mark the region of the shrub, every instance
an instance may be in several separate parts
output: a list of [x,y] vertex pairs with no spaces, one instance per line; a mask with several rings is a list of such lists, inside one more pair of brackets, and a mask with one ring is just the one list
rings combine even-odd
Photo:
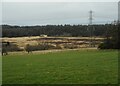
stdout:
[[2,42],[2,51],[12,52],[15,51],[21,51],[23,50],[19,48],[16,44],[10,43],[9,45],[6,43],[3,44]]
[[80,48],[76,45],[72,44],[64,44],[64,48],[71,49]]
[[55,49],[55,46],[51,44],[45,43],[40,43],[42,44],[38,44],[37,48],[39,49],[37,50],[46,50],[51,49]]
[[28,43],[25,48],[25,49],[28,53],[33,51],[32,45],[31,47]]
[[113,49],[113,47],[112,43],[108,43],[104,42],[105,43],[101,43],[98,47],[98,49]]
[[[25,48],[25,49],[28,53],[34,51],[43,50],[56,49],[56,46],[46,43],[40,43],[42,44],[35,45],[31,45],[27,44]],[[58,48],[58,47],[57,46],[57,48]]]
[[13,44],[9,46],[8,45],[7,50],[11,52],[16,51],[23,51],[23,49],[20,49],[17,45]]
[[57,44],[55,48],[56,49],[63,49],[63,47],[61,45]]
[[2,55],[8,55],[7,49],[6,48],[2,48]]

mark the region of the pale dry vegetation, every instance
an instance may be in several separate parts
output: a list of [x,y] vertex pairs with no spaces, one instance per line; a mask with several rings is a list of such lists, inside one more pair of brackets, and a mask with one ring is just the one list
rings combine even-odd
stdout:
[[[49,47],[51,48],[46,50],[55,49],[69,49],[84,48],[88,48],[89,46],[89,45],[91,38],[89,37],[44,37],[36,36],[32,36],[30,37],[23,37],[7,38],[6,37],[1,39],[3,40],[1,41],[5,42],[9,42],[13,44],[15,44],[21,49],[25,50],[26,45],[28,44],[32,46],[36,46],[37,48],[37,46],[42,47],[38,45],[43,45],[47,43],[47,45],[53,46],[54,47]],[[99,43],[100,44],[104,38],[98,37],[94,37],[95,46],[97,47]],[[39,50],[38,48],[37,50]]]

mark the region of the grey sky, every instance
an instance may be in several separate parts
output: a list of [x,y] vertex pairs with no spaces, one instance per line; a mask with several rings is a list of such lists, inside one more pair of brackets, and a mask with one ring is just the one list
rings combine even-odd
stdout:
[[4,2],[2,6],[2,23],[5,24],[23,25],[38,25],[55,24],[86,24],[90,21],[88,21],[89,15],[89,11],[92,10],[94,11],[93,15],[94,21],[93,19],[93,23],[108,23],[114,20],[117,20],[118,18],[118,3],[116,2],[31,2],[33,3],[27,2]]

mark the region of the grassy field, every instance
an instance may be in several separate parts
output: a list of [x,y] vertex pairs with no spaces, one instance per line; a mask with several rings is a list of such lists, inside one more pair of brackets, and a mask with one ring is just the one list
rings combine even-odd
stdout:
[[97,50],[79,50],[75,51],[68,51],[52,53],[42,54],[32,54],[26,55],[28,54],[22,55],[13,55],[3,56],[3,84],[115,84],[117,83],[118,73],[118,64],[117,51],[113,50],[101,50],[103,51]]

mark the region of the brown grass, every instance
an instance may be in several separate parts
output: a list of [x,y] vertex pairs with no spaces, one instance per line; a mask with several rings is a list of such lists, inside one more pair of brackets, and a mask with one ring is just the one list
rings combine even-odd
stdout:
[[[90,40],[92,38],[88,37],[46,37],[49,38],[63,38],[63,40],[36,40],[34,39],[46,38],[44,37],[37,36],[34,36],[30,37],[18,37],[10,38],[4,37],[6,38],[2,38],[2,41],[10,41],[8,42],[14,43],[18,45],[18,47],[23,48],[28,44],[33,45],[37,45],[38,43],[45,42],[53,42],[57,43],[58,42],[65,42],[70,41],[68,42],[74,43],[83,42],[83,44],[79,44],[81,48],[82,47],[88,47],[89,41],[86,41],[86,45],[84,42],[84,40]],[[101,42],[104,38],[99,37],[95,37],[95,40],[98,41],[98,44],[100,40]],[[77,39],[78,39],[78,41],[73,41]],[[63,45],[62,43],[61,45]],[[74,40],[71,40],[72,39]],[[80,41],[81,40],[83,41]]]

